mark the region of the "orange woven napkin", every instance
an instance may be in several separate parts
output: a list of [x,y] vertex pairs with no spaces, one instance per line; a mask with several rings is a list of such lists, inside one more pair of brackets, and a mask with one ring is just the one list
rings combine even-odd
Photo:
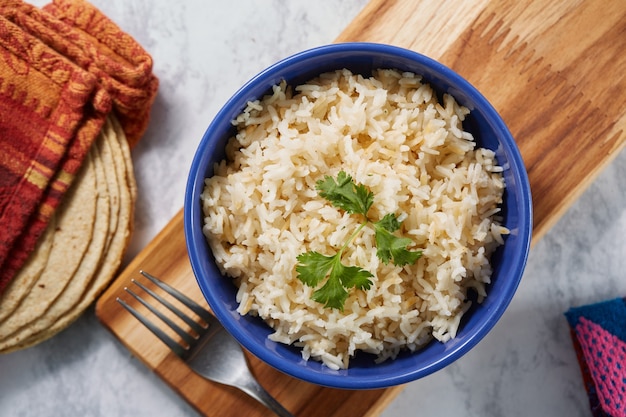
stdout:
[[152,72],[152,58],[138,43],[92,5],[82,0],[57,0],[41,9],[18,0],[0,0],[0,294],[25,262],[80,167],[107,114],[114,111],[133,147],[145,131],[159,82]]

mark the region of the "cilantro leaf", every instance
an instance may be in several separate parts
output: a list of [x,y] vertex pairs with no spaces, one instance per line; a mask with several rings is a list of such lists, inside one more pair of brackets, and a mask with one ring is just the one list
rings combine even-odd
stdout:
[[324,307],[329,308],[334,308],[342,310],[345,302],[349,294],[347,290],[343,286],[339,280],[329,278],[325,284],[319,289],[314,292],[312,296],[312,300],[324,304]]
[[400,229],[400,223],[394,213],[387,214],[377,222],[373,222],[368,219],[367,214],[374,201],[374,194],[365,186],[354,183],[353,178],[344,171],[340,171],[336,179],[328,176],[316,183],[316,188],[321,196],[325,198],[334,206],[344,210],[351,214],[360,214],[366,218],[344,243],[335,255],[329,256],[313,251],[300,254],[297,258],[298,263],[296,267],[297,277],[307,286],[316,287],[327,277],[326,282],[318,289],[314,291],[311,298],[317,302],[323,303],[325,307],[343,310],[344,304],[349,295],[348,289],[353,288],[364,290],[371,288],[373,273],[357,266],[347,266],[340,261],[344,251],[367,224],[373,224],[377,249],[377,255],[386,265],[392,260],[395,265],[402,266],[413,263],[421,256],[422,251],[411,251],[406,248],[412,243],[412,239],[395,236],[394,232]]
[[351,176],[344,171],[338,173],[337,180],[329,176],[325,176],[324,180],[321,180],[316,183],[316,189],[320,191],[320,196],[324,197],[336,207],[340,208],[351,214],[362,214],[364,217],[373,203],[374,195],[366,186],[355,184]]
[[346,266],[340,263],[339,263],[332,272],[330,278],[333,279],[333,273],[345,288],[350,288],[355,287],[364,290],[371,288],[372,282],[368,279],[374,276],[373,274],[366,270],[356,266]]
[[295,267],[298,274],[298,278],[305,284],[312,287],[317,286],[326,276],[333,266],[336,256],[326,256],[314,251],[300,254],[297,258],[299,264]]
[[374,224],[376,245],[377,247],[377,255],[382,262],[388,264],[392,258],[395,265],[402,266],[413,263],[421,257],[422,251],[410,251],[406,249],[412,242],[412,239],[394,236],[393,232],[399,229],[400,223],[394,214],[388,214],[379,221]]
[[388,231],[392,233],[399,229],[400,227],[400,223],[395,215],[395,214],[390,213],[385,215],[382,219],[375,223],[375,225],[378,225]]
[[348,296],[347,288],[355,287],[361,289],[369,289],[372,283],[368,278],[373,277],[373,274],[366,270],[355,266],[347,266],[341,263],[340,259],[341,251],[333,256],[326,256],[314,251],[301,254],[297,258],[300,263],[295,267],[298,274],[298,278],[306,285],[315,287],[329,274],[328,279],[324,285],[313,293],[312,300],[322,303],[327,307],[335,308],[343,310],[343,306]]

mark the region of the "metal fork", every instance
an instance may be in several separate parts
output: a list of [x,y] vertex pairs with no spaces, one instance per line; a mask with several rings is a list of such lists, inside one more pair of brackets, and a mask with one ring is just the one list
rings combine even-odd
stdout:
[[201,318],[204,323],[199,323],[162,297],[133,278],[132,282],[184,321],[192,330],[196,334],[191,334],[183,329],[164,314],[127,287],[125,290],[164,322],[181,337],[185,345],[178,343],[160,328],[119,297],[115,299],[163,342],[178,356],[186,362],[193,371],[211,381],[237,388],[256,400],[281,417],[294,417],[261,386],[250,371],[245,355],[241,347],[234,337],[230,335],[216,318],[209,312],[179,291],[148,273],[140,270],[141,274],[183,304]]

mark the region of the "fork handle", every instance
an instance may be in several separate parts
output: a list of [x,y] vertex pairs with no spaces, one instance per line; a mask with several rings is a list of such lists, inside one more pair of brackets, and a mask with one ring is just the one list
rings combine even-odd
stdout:
[[279,417],[295,417],[287,410],[273,397],[255,380],[251,380],[243,386],[239,387],[240,389],[251,397],[255,399],[272,411]]

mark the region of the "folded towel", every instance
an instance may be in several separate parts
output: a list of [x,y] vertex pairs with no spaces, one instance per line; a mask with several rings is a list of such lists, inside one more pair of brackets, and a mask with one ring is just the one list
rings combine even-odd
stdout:
[[565,313],[569,324],[574,346],[582,373],[585,387],[587,391],[592,412],[595,417],[626,417],[626,299],[618,298],[571,309]]
[[145,131],[159,82],[152,72],[152,59],[146,51],[97,9],[83,0],[57,0],[41,9],[17,0],[0,0],[0,294],[28,258],[46,227],[50,218],[83,162],[88,150],[101,129],[107,114],[114,110],[132,147]]

